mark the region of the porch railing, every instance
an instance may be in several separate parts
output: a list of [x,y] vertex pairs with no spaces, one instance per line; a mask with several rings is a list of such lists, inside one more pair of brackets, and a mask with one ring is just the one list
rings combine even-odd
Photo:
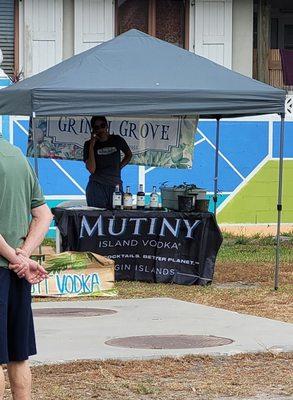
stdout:
[[287,95],[286,98],[285,107],[286,115],[292,117],[293,119],[293,95]]
[[[269,54],[268,66],[269,72],[269,80],[267,83],[275,87],[287,90],[289,94],[293,94],[293,86],[288,86],[284,85],[283,78],[283,73],[282,69],[281,58],[279,49],[270,49]],[[254,49],[253,60],[253,76],[256,80],[257,78],[257,51],[258,50]]]

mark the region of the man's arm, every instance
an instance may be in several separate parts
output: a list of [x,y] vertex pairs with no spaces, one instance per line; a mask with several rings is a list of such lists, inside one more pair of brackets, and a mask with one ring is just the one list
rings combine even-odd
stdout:
[[25,270],[20,270],[19,266],[15,262],[11,262],[9,266],[10,269],[17,273],[18,277],[24,277],[32,284],[41,282],[44,279],[48,277],[46,270],[34,260],[30,259],[31,254],[36,247],[41,244],[48,230],[53,217],[50,210],[46,204],[36,207],[31,210],[32,220],[30,224],[29,231],[27,236],[23,244],[21,249],[16,249],[16,255],[23,261],[28,263],[28,268]]
[[44,279],[48,277],[47,271],[41,266],[36,262],[28,258],[24,255],[20,253],[18,255],[16,252],[5,240],[0,233],[0,255],[6,259],[10,263],[9,268],[17,274],[20,279],[24,277],[32,284],[39,283]]
[[9,263],[17,265],[19,267],[25,267],[25,269],[27,269],[27,265],[23,265],[23,258],[17,255],[14,249],[7,243],[1,234],[0,235],[0,255],[8,261]]
[[30,257],[34,249],[38,247],[42,242],[45,236],[48,231],[53,218],[52,214],[49,208],[45,203],[43,205],[36,207],[31,210],[32,220],[30,224],[29,231],[27,236],[21,248],[22,252],[26,254],[29,258]]

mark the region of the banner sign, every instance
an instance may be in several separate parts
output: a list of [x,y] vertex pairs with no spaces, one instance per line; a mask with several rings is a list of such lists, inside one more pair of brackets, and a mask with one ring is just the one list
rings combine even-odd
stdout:
[[[142,165],[167,167],[172,168],[191,168],[194,149],[194,139],[198,121],[198,117],[170,117],[161,118],[157,117],[140,118],[136,117],[111,117],[107,118],[109,125],[109,130],[110,134],[119,135],[125,139],[129,146],[133,154],[131,164]],[[75,160],[83,160],[83,149],[85,141],[90,140],[90,118],[84,117],[39,117],[31,120],[29,134],[27,154],[28,157],[33,157],[36,152],[36,157]]]
[[[92,296],[111,296],[115,294],[114,290],[114,264],[112,260],[108,260],[107,265],[102,265],[97,261],[93,260],[87,265],[85,265],[77,269],[76,268],[64,267],[60,270],[50,272],[49,277],[40,283],[32,285],[31,296],[55,296],[59,297]],[[58,264],[58,257],[64,258],[65,253],[62,253],[54,257]],[[44,267],[50,271],[45,260]]]
[[104,255],[115,261],[115,280],[135,280],[153,282],[175,283],[189,285],[194,284],[205,285],[211,283],[213,275],[216,256],[222,241],[222,237],[213,215],[209,213],[188,213],[152,211],[126,211],[68,210],[56,207],[53,211],[56,223],[61,233],[63,251],[67,250],[82,251],[92,251],[98,254]]

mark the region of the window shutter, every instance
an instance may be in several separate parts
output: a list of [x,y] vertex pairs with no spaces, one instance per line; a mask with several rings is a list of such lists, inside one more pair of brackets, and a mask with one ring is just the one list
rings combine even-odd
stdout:
[[190,36],[191,49],[190,50],[196,53],[228,68],[231,68],[232,64],[232,0],[196,0],[191,3],[191,12],[190,19],[191,23]]
[[79,53],[104,42],[114,37],[114,2],[111,0],[75,0],[75,20],[74,24],[75,28],[75,35],[74,48],[75,54]]
[[24,19],[25,23],[24,32],[25,47],[24,51],[25,77],[30,76],[40,72],[62,61],[62,38],[63,0],[26,0],[24,3]]
[[14,1],[10,0],[1,0],[0,3],[0,47],[3,53],[3,62],[1,66],[5,73],[9,75],[13,75],[14,71]]

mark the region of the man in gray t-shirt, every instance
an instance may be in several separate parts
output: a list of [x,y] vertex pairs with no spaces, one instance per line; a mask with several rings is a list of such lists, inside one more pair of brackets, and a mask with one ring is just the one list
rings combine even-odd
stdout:
[[[132,156],[132,152],[124,139],[117,135],[110,135],[108,129],[108,124],[105,116],[93,116],[91,119],[91,126],[92,130],[91,139],[84,144],[84,161],[88,170],[91,174],[89,180],[86,190],[87,203],[89,206],[112,209],[112,197],[116,184],[122,188],[121,173],[121,169],[129,163]],[[121,161],[121,151],[125,155]]]
[[5,389],[5,382],[2,364],[7,364],[8,375],[10,382],[13,399],[31,399],[31,374],[27,358],[36,353],[35,338],[31,305],[31,283],[37,283],[46,278],[47,274],[43,267],[30,258],[33,251],[42,241],[48,229],[52,219],[52,215],[46,203],[38,181],[29,163],[18,148],[14,147],[4,139],[0,137],[0,396],[2,400]]

